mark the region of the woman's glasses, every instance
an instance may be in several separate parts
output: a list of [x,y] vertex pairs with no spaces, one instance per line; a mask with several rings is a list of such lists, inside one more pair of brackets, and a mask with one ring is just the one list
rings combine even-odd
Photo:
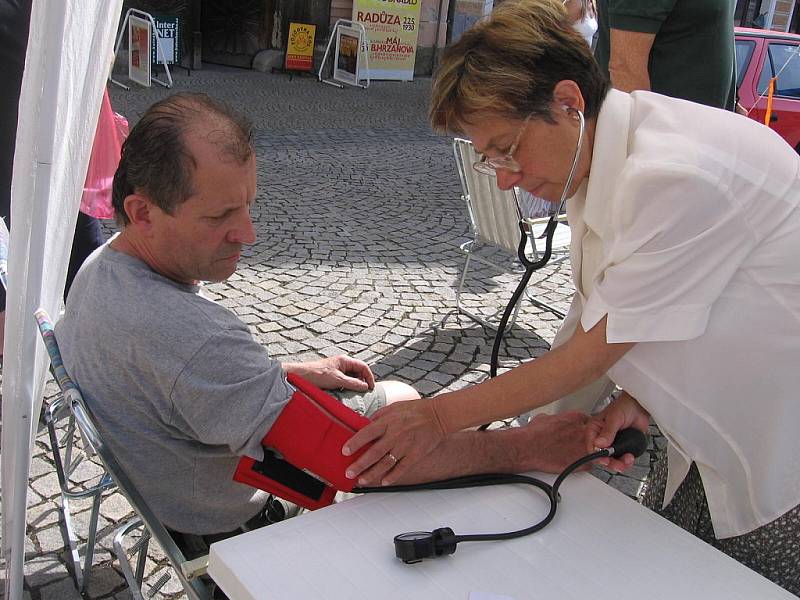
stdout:
[[496,176],[496,169],[504,169],[516,173],[522,170],[520,166],[513,156],[518,147],[531,115],[529,115],[525,120],[508,152],[504,156],[496,157],[487,157],[484,153],[481,157],[481,159],[473,163],[473,168],[479,173],[491,176]]

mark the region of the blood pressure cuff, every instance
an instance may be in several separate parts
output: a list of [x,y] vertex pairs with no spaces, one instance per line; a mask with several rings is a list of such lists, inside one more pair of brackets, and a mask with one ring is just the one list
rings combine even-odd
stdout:
[[346,478],[345,471],[369,446],[350,456],[344,456],[341,451],[343,445],[352,435],[371,421],[356,413],[336,399],[294,374],[288,374],[287,380],[296,390],[262,441],[264,458],[261,462],[245,456],[239,461],[233,480],[264,490],[308,509],[315,509],[331,504],[337,490],[351,491],[356,481]]

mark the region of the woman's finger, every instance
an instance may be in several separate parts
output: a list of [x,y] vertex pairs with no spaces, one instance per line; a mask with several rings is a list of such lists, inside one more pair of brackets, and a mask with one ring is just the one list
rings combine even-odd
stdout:
[[381,438],[386,432],[386,425],[378,420],[373,420],[372,422],[354,434],[344,445],[341,452],[345,456],[351,456],[357,452],[366,445]]
[[394,463],[390,464],[383,461],[390,452],[385,444],[374,444],[355,461],[349,466],[345,472],[345,477],[352,479],[365,476],[365,472],[370,471],[370,479],[378,479],[394,466]]
[[411,468],[417,462],[412,455],[407,455],[400,459],[394,466],[381,480],[381,485],[384,486],[393,485],[402,479],[402,478]]

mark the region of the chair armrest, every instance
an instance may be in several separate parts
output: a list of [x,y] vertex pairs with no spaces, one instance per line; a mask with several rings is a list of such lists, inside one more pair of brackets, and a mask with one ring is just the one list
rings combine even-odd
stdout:
[[[531,226],[539,224],[544,224],[549,223],[550,217],[541,217],[535,218],[523,217],[522,220],[525,223]],[[563,213],[558,216],[557,220],[560,222],[567,222],[567,217],[566,213]]]
[[187,580],[191,580],[206,574],[208,569],[209,557],[208,555],[204,555],[192,560],[186,561],[180,564],[180,568],[182,573]]

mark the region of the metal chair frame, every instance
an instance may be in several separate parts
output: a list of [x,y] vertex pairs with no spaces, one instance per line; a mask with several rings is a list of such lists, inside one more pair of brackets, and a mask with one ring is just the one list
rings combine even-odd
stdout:
[[[472,172],[472,163],[478,158],[469,140],[454,138],[453,149],[462,191],[462,197],[467,207],[473,239],[461,244],[460,249],[466,256],[456,293],[456,305],[457,311],[493,331],[497,331],[497,325],[490,320],[503,312],[503,308],[487,318],[468,310],[462,303],[462,295],[471,261],[474,260],[501,270],[508,270],[508,265],[502,265],[477,253],[481,247],[490,246],[503,250],[515,257],[523,265],[540,260],[540,254],[535,241],[545,232],[549,218],[530,219],[523,216],[515,191],[503,191],[487,176]],[[565,316],[563,312],[537,298],[526,287],[525,294],[532,304],[561,318]],[[518,300],[503,333],[509,330],[515,323],[521,304]],[[559,262],[568,258],[568,252],[561,250],[552,262]],[[566,222],[566,215],[559,215],[558,222]],[[485,210],[488,203],[490,210]]]
[[[69,479],[81,463],[90,459],[91,454],[85,441],[80,447],[77,443],[80,438],[73,415],[66,404],[63,388],[60,395],[50,404],[45,414],[45,419],[60,489],[61,503],[62,532],[72,565],[75,582],[80,593],[84,593],[88,588],[95,548],[100,504],[104,491],[115,489],[115,484],[106,471],[94,485],[73,484]],[[91,499],[92,504],[84,560],[81,564],[79,549],[79,541],[74,528],[71,506],[72,500]],[[59,438],[56,424],[67,419],[66,430],[63,436]]]
[[[190,600],[211,600],[211,593],[198,577],[206,572],[208,556],[187,560],[165,527],[157,518],[117,461],[113,453],[103,440],[77,386],[66,372],[49,317],[43,309],[36,311],[36,320],[49,355],[52,369],[62,391],[63,409],[68,411],[74,425],[80,433],[87,448],[98,456],[110,478],[132,507],[137,517],[117,528],[114,537],[114,552],[118,559],[134,600],[144,600],[142,587],[147,550],[151,538],[155,539],[169,560]],[[123,543],[125,538],[138,529],[143,529],[139,540],[127,551]],[[151,597],[169,580],[166,573],[149,588],[146,596]],[[135,568],[130,565],[134,557],[136,562]]]

